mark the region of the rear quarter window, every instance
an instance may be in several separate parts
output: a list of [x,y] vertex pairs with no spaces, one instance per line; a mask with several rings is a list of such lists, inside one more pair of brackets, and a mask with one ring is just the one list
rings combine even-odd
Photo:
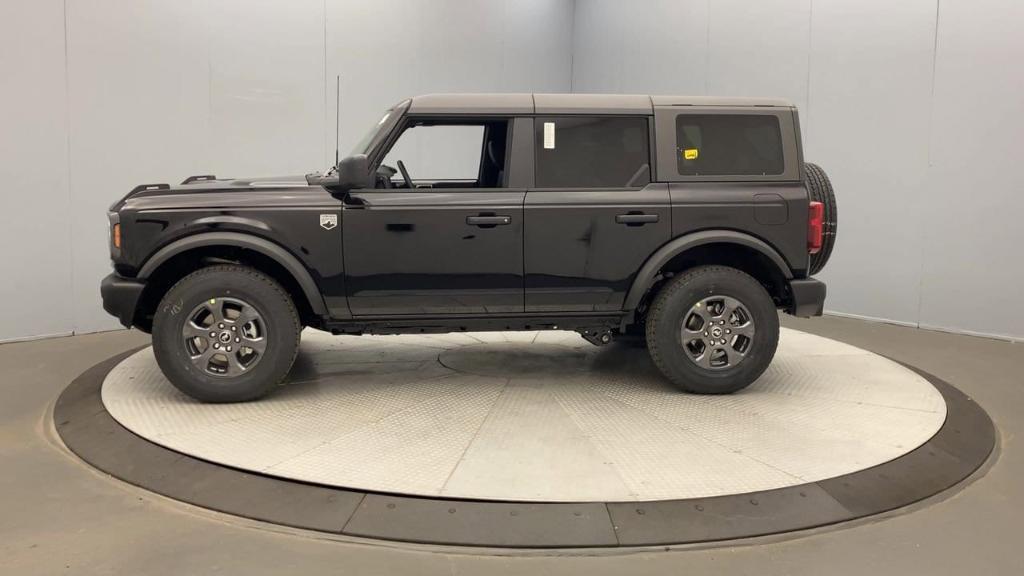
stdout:
[[783,150],[779,120],[775,115],[739,114],[706,115],[702,114],[679,114],[676,118],[676,157],[678,174],[685,176],[756,175],[781,175],[785,170]]

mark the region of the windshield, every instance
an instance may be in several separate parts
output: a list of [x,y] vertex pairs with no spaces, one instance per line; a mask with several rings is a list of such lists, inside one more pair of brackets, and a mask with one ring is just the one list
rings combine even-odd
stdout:
[[371,127],[359,141],[355,145],[349,155],[364,154],[369,154],[374,138],[380,131],[395,111],[395,109],[389,109],[377,123]]

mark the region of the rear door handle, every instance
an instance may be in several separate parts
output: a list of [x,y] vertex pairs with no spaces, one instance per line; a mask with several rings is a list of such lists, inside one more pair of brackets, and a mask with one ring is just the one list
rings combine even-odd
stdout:
[[490,227],[508,225],[511,223],[511,217],[504,215],[478,215],[474,216],[466,216],[466,224],[481,227]]
[[625,214],[616,215],[615,219],[616,223],[634,226],[641,226],[647,223],[655,223],[659,221],[659,215],[655,214],[631,213]]

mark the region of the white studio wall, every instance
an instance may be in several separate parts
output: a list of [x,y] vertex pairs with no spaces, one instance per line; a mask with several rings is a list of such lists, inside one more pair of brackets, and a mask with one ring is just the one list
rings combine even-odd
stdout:
[[0,241],[3,269],[0,273],[0,340],[21,337],[70,332],[73,310],[70,297],[72,237],[68,171],[64,24],[62,0],[41,0],[36,2],[0,2],[0,180],[4,183],[0,196]]
[[98,248],[106,242],[107,225],[95,216],[136,184],[151,182],[179,182],[190,174],[253,175],[309,172],[322,165],[324,109],[323,3],[311,0],[286,4],[235,2],[169,2],[155,1],[67,2],[67,61],[70,165],[73,224],[73,331],[77,333],[117,326],[97,304],[97,283],[106,270],[108,257]]
[[1024,337],[1024,310],[1019,291],[1024,282],[1024,229],[1018,216],[1024,212],[1024,176],[1019,158],[1024,147],[1024,76],[1019,71],[1024,51],[1024,3],[1013,0],[976,2],[941,0],[929,146],[929,168],[926,175],[921,209],[923,228],[920,317],[921,326],[977,333]]
[[[568,92],[571,75],[571,34],[573,18],[573,2],[548,0],[452,1],[389,0],[382,2],[332,2],[327,4],[327,60],[329,101],[326,105],[325,167],[332,162],[335,143],[335,74],[341,74],[340,148],[343,156],[383,114],[387,107],[411,96],[430,92]],[[420,147],[403,150],[401,157],[409,167],[427,162],[445,164],[462,155]]]
[[157,0],[14,0],[0,5],[0,120],[0,173],[7,188],[0,197],[0,234],[6,267],[0,290],[0,341],[47,335],[88,332],[118,327],[99,305],[98,282],[108,272],[106,207],[139,182],[179,182],[188,175],[251,176],[304,173],[325,168],[333,160],[335,137],[335,74],[343,74],[341,148],[346,151],[389,105],[414,94],[435,91],[568,91],[571,73],[572,0],[430,1],[299,0],[292,2],[226,0],[169,2]]
[[[1024,128],[1024,77],[1014,72],[1024,51],[1024,5],[1013,0],[860,0],[490,0],[298,0],[291,2],[224,0],[11,0],[0,4],[0,173],[6,188],[0,196],[0,232],[5,268],[0,285],[0,340],[116,328],[116,322],[101,310],[97,283],[108,272],[105,208],[137,183],[179,181],[188,175],[251,176],[302,173],[326,167],[333,159],[335,140],[335,74],[342,74],[340,148],[344,154],[389,105],[417,93],[467,91],[680,93],[785,97],[799,106],[807,158],[824,166],[839,194],[840,236],[827,272],[830,311],[965,332],[1024,339],[1024,307],[1016,303],[1015,287],[1024,281],[1017,251],[1024,242],[1024,230],[1014,219],[1024,208],[1024,176],[1014,170]],[[420,146],[409,152],[410,162],[443,162],[436,149]]]
[[882,0],[645,0],[630,2],[579,0],[575,11],[573,90],[579,92],[648,92],[787,97],[800,109],[806,159],[823,165],[838,191],[839,235],[835,252],[822,277],[829,285],[828,309],[833,312],[969,333],[1024,339],[1024,308],[1017,299],[1016,287],[1024,283],[1019,250],[1024,246],[1024,231],[1014,216],[1024,211],[1024,177],[1016,168],[1024,127],[1024,78],[1015,71],[1024,52],[1024,4],[1010,0],[917,0],[893,3]]
[[[917,324],[919,320],[922,223],[920,209],[928,160],[928,140],[936,3],[927,1],[889,3],[884,0],[867,0],[857,3],[815,2],[811,20],[808,96],[804,126],[806,159],[824,166],[836,188],[840,214],[839,235],[833,260],[824,274],[832,289],[827,307],[833,310]],[[878,48],[864,49],[866,37]]]

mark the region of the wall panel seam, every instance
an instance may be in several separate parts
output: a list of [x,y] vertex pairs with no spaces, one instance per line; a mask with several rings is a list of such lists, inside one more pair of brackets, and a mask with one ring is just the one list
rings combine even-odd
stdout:
[[[937,60],[939,25],[941,0],[935,0],[935,15],[933,33],[933,41],[932,62],[930,83],[929,108],[926,149],[926,162],[924,175],[918,191],[919,195],[925,194],[927,185],[932,168],[932,144],[935,116],[935,99]],[[919,280],[917,292],[917,312],[916,317],[918,322],[922,321],[925,265],[928,253],[927,238],[927,227],[924,222],[920,222],[919,233],[920,246],[919,267]],[[919,201],[918,205],[923,205]],[[921,217],[920,212],[917,217]]]
[[[65,146],[66,210],[69,217],[73,212],[71,145],[71,132],[72,128],[69,59],[69,34],[67,0],[62,1],[63,28],[64,68],[64,108],[65,114],[64,123],[65,127],[64,142]],[[75,247],[73,225],[69,222],[66,231],[68,247],[68,286],[71,294],[76,294],[75,255]],[[70,319],[64,319],[70,335],[78,328],[77,323],[78,316],[74,309],[75,301],[72,297],[69,301],[69,309]]]

